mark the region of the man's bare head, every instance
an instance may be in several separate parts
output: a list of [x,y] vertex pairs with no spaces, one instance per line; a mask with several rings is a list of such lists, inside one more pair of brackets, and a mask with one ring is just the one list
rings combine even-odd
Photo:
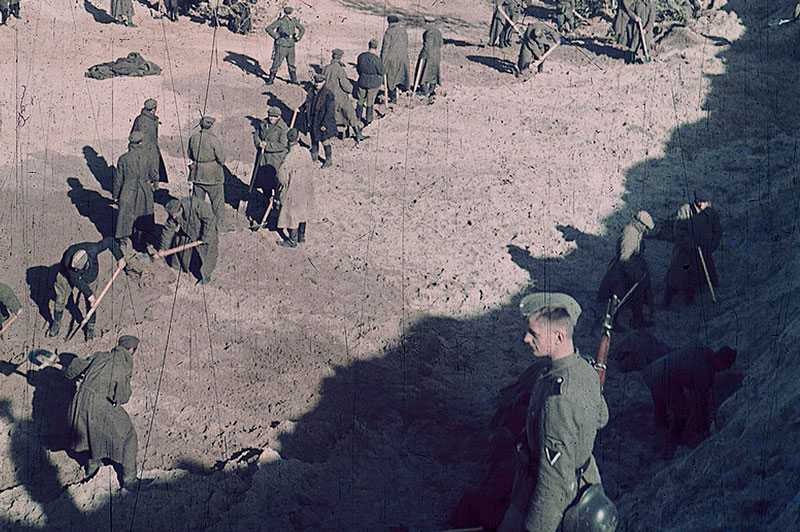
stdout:
[[559,358],[572,354],[574,350],[572,339],[574,331],[573,319],[565,308],[545,307],[528,316],[528,328],[523,340],[532,350],[534,357],[540,357]]

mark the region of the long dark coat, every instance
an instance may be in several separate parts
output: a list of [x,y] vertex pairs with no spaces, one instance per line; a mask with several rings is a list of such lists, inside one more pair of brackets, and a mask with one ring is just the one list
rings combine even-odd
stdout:
[[609,267],[601,283],[597,297],[598,301],[605,302],[615,293],[621,300],[635,283],[641,282],[631,297],[630,306],[639,306],[644,303],[652,306],[651,282],[649,268],[644,256],[645,244],[643,237],[646,229],[642,223],[635,220],[633,222],[625,226],[617,242],[617,252]]
[[430,84],[441,85],[440,67],[441,57],[441,48],[443,44],[443,38],[439,29],[432,25],[428,25],[423,34],[423,46],[420,52],[417,64],[417,68],[422,68],[419,84]]
[[354,87],[347,75],[343,64],[338,60],[332,60],[330,64],[325,67],[324,72],[326,79],[325,87],[333,93],[336,107],[336,119],[338,124],[348,124],[348,113],[353,116],[352,104],[350,100],[350,96],[353,92]]
[[165,165],[160,149],[158,141],[158,134],[159,120],[153,111],[143,109],[140,114],[135,119],[132,126],[131,133],[135,131],[141,132],[144,137],[143,143],[155,161],[154,164],[158,171],[158,180],[161,182],[168,182]]
[[72,431],[71,449],[77,452],[89,451],[92,459],[109,459],[126,466],[132,463],[135,467],[137,446],[135,429],[128,414],[121,406],[129,401],[132,393],[130,383],[133,366],[132,353],[118,345],[110,352],[98,352],[85,359],[81,358],[74,358],[64,371],[65,377],[72,380],[83,374],[83,380],[72,400],[69,411]]
[[218,254],[218,231],[216,219],[209,205],[205,202],[192,197],[185,197],[180,199],[182,210],[181,219],[175,222],[169,217],[164,227],[161,240],[161,250],[198,240],[203,240],[206,244],[172,256],[177,258],[185,271],[190,271],[193,256],[197,256],[200,260],[200,274],[204,277],[210,276],[216,265]]
[[117,19],[130,17],[134,15],[132,0],[111,0],[111,16]]
[[408,37],[406,28],[397,23],[390,23],[385,33],[380,56],[383,63],[388,90],[394,90],[399,84],[407,89],[410,88],[410,80],[408,50]]
[[667,274],[667,286],[673,290],[695,290],[707,284],[697,249],[698,245],[702,251],[711,282],[716,285],[718,280],[713,254],[720,244],[722,232],[718,213],[711,206],[698,213],[693,205],[685,204],[678,209],[673,227],[674,243],[672,259]]
[[[304,104],[305,108],[307,123],[310,135],[313,142],[321,142],[337,136],[336,107],[335,98],[331,90],[328,88],[327,83],[318,91],[312,87],[309,92],[306,100]],[[321,131],[322,125],[327,130]]]
[[200,184],[212,185],[224,183],[224,172],[223,167],[225,160],[224,152],[220,141],[217,136],[208,129],[202,129],[193,134],[189,139],[188,146],[188,157],[194,164],[188,180]]
[[653,32],[656,11],[652,0],[619,0],[619,4],[613,27],[616,35],[617,43],[633,51],[637,51],[641,46],[641,36],[637,25],[630,16],[635,13],[641,20],[649,53],[652,55],[653,49]]
[[131,236],[137,218],[154,214],[153,184],[158,178],[157,161],[153,158],[148,146],[142,143],[129,145],[129,151],[119,157],[114,173],[112,194],[114,199],[118,201],[119,209],[115,234],[116,239]]
[[301,222],[308,222],[314,215],[315,208],[314,181],[320,166],[309,162],[307,152],[296,145],[291,150],[278,173],[278,178],[282,188],[279,195],[281,206],[276,227],[285,229],[289,228],[296,229]]

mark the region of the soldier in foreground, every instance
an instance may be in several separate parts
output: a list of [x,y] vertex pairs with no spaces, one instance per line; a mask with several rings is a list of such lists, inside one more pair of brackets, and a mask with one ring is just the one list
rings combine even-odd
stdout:
[[[131,490],[136,488],[138,440],[135,428],[123,406],[132,398],[131,379],[133,367],[133,356],[140,344],[136,336],[121,336],[116,346],[109,352],[98,352],[86,358],[75,357],[64,370],[65,377],[70,380],[80,379],[81,384],[71,403],[69,411],[72,433],[71,450],[80,453],[88,452],[89,458],[85,465],[85,480],[91,479],[99,470],[105,459],[117,466],[121,489]],[[147,485],[149,481],[140,481],[139,486]]]
[[188,156],[192,163],[188,181],[194,184],[192,195],[201,202],[208,196],[219,228],[224,231],[224,166],[225,158],[221,142],[211,130],[215,122],[215,118],[208,116],[203,116],[200,122],[201,129],[191,136],[188,143]]
[[[64,252],[55,277],[54,288],[53,320],[47,333],[52,338],[59,334],[61,320],[68,301],[72,295],[75,288],[85,298],[85,312],[88,312],[95,303],[95,296],[96,282],[99,270],[98,256],[101,252],[109,250],[117,261],[117,266],[124,266],[126,262],[117,241],[111,237],[107,237],[96,243],[88,242],[78,243],[71,246]],[[85,326],[84,332],[86,341],[94,339],[95,335],[94,331],[97,314],[95,312]]]
[[263,190],[267,206],[277,186],[277,173],[287,154],[287,138],[288,126],[282,118],[280,109],[276,107],[270,107],[265,120],[260,121],[253,135],[255,147],[261,150],[253,188],[259,188]]
[[6,322],[15,316],[21,313],[21,304],[11,288],[7,285],[0,282],[0,330]]
[[[356,114],[359,119],[363,119],[366,126],[369,126],[373,120],[374,114],[374,107],[378,93],[384,81],[384,65],[380,58],[376,55],[378,44],[377,39],[371,39],[368,44],[368,50],[358,55],[357,64],[358,79],[357,83],[358,91],[358,101],[356,109]],[[363,110],[365,110],[365,115],[361,115]]]
[[[529,74],[529,67],[534,62],[540,61],[544,56],[544,54],[560,41],[560,36],[554,32],[547,26],[539,22],[529,24],[522,38],[515,75],[519,77]],[[536,71],[541,72],[543,67],[543,63],[539,63]]]
[[314,84],[310,89],[304,105],[311,142],[310,152],[312,159],[315,163],[319,161],[319,143],[324,147],[325,160],[321,168],[328,168],[332,166],[332,148],[330,140],[337,135],[337,128],[335,112],[336,108],[334,95],[326,85],[326,76],[317,73],[314,77]]
[[653,362],[643,370],[642,374],[645,382],[650,390],[654,404],[654,418],[656,427],[666,431],[665,446],[665,453],[670,456],[680,442],[688,442],[692,438],[704,438],[710,431],[712,418],[714,375],[719,372],[731,368],[738,352],[727,346],[715,351],[707,347],[694,346],[674,351]]
[[396,103],[398,86],[402,86],[407,92],[411,87],[409,68],[408,49],[408,36],[406,28],[400,25],[399,18],[395,15],[387,16],[388,27],[384,35],[380,57],[385,69],[386,80],[389,102]]
[[317,167],[309,168],[307,161],[297,145],[299,135],[297,129],[291,129],[288,135],[289,153],[284,164],[278,172],[280,187],[277,202],[279,213],[277,224],[279,231],[284,233],[280,245],[292,248],[305,243],[306,228],[308,220],[314,215],[314,180]]
[[597,297],[597,301],[605,303],[614,293],[621,301],[631,288],[639,282],[626,304],[631,309],[632,317],[632,327],[637,328],[652,325],[652,321],[644,319],[644,308],[646,304],[652,312],[653,308],[653,301],[649,268],[644,255],[645,245],[643,239],[647,233],[653,230],[655,225],[651,215],[646,211],[639,211],[633,220],[625,226],[617,242],[617,252],[601,282]]
[[272,63],[266,84],[269,85],[273,83],[277,73],[284,60],[286,60],[291,83],[297,84],[295,48],[295,44],[301,40],[305,32],[305,28],[298,19],[290,16],[294,9],[290,6],[284,6],[282,15],[268,26],[265,30],[274,40]]
[[164,161],[160,150],[158,138],[158,131],[160,120],[156,114],[157,110],[157,100],[150,98],[144,102],[143,108],[140,113],[135,119],[130,133],[139,131],[143,136],[143,144],[150,156],[153,160],[153,164],[157,171],[157,177],[159,182],[167,182],[168,180]]
[[[167,249],[200,240],[204,244],[177,254],[167,259],[171,265],[179,267],[188,272],[199,273],[199,284],[207,284],[211,281],[213,272],[216,266],[218,250],[218,235],[217,222],[208,205],[203,201],[195,197],[187,197],[179,199],[174,199],[167,203],[165,209],[169,216],[165,224],[161,240],[161,250]],[[151,249],[151,254],[156,250]]]
[[534,357],[550,359],[549,365],[537,379],[530,400],[523,441],[518,446],[518,467],[511,498],[511,503],[498,530],[502,532],[555,532],[559,529],[566,510],[586,485],[602,483],[592,452],[596,434],[608,421],[608,408],[602,395],[598,374],[589,362],[577,353],[571,338],[582,309],[572,297],[559,293],[534,293],[522,299],[519,309],[528,322],[524,343],[530,347]]
[[143,248],[149,243],[154,243],[156,236],[155,232],[153,191],[157,186],[157,162],[149,152],[149,148],[143,142],[144,137],[140,131],[134,131],[129,136],[128,152],[120,156],[114,171],[112,194],[119,207],[115,232],[116,239],[130,238]]
[[423,69],[419,75],[419,86],[422,93],[428,97],[431,104],[435,95],[435,91],[437,86],[441,85],[440,65],[441,61],[441,48],[443,45],[443,38],[441,33],[434,23],[436,18],[426,15],[424,18],[426,24],[422,37],[423,45],[418,58],[417,65],[417,69]]
[[670,306],[674,294],[682,291],[685,295],[687,305],[692,303],[698,290],[710,283],[713,287],[719,283],[713,253],[721,243],[722,231],[718,213],[712,206],[709,196],[704,191],[696,191],[693,203],[683,205],[678,209],[673,226],[673,234],[674,244],[671,262],[667,274],[663,302],[665,309]]
[[356,114],[350,99],[354,86],[347,76],[345,66],[342,62],[343,52],[340,48],[332,50],[332,58],[330,63],[325,68],[323,73],[326,79],[325,86],[333,93],[335,101],[335,111],[337,124],[344,124],[345,128],[349,128],[353,130],[355,137],[356,143],[360,142],[368,138],[362,134],[362,124]]

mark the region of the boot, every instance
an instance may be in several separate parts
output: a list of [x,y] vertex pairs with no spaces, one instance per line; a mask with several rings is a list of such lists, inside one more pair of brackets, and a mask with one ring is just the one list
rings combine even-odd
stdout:
[[306,222],[300,222],[299,225],[297,232],[297,244],[301,244],[305,243]]
[[102,464],[101,460],[91,459],[87,461],[84,467],[85,474],[84,475],[83,482],[86,482],[92,479],[97,473],[100,469]]
[[289,228],[286,232],[288,236],[282,239],[279,243],[282,247],[286,247],[293,248],[297,247],[296,234],[297,236],[297,230]]
[[397,90],[396,88],[389,91],[389,103],[393,104],[397,103]]
[[53,320],[47,333],[47,336],[54,337],[58,335],[60,330],[60,323],[63,316],[63,311],[54,311]]
[[324,145],[323,148],[324,148],[325,156],[325,160],[321,168],[328,168],[332,166],[333,165],[332,160],[332,146],[328,145]]
[[276,74],[275,72],[270,72],[266,81],[265,82],[266,85],[272,85],[274,82]]
[[374,115],[374,108],[370,106],[366,108],[366,113],[365,124],[368,125],[373,121]]
[[362,115],[363,109],[361,105],[359,104],[357,104],[355,110],[356,116],[360,122],[361,120],[362,122]]
[[90,341],[95,339],[95,321],[91,319],[86,325],[84,331],[85,337],[85,341]]
[[291,70],[290,72],[289,70],[290,81],[292,84],[299,85],[297,77],[296,72],[295,70]]
[[363,135],[362,131],[359,127],[358,129],[355,129],[355,139],[356,143],[361,142],[369,138],[368,136]]
[[314,163],[315,161],[315,163],[319,161],[319,152],[318,147],[314,147],[310,149],[311,158]]

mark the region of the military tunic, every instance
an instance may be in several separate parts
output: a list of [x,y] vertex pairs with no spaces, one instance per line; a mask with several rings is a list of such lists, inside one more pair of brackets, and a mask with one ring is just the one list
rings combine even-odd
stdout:
[[13,291],[9,286],[3,283],[0,283],[0,327],[9,318],[17,313],[21,309],[21,305]]
[[168,182],[165,165],[160,149],[158,141],[158,134],[159,120],[153,111],[143,109],[140,114],[135,119],[132,126],[131,133],[137,131],[141,132],[144,138],[142,143],[146,148],[153,160],[158,173],[158,180],[161,182]]
[[357,117],[350,98],[354,88],[346,73],[344,66],[339,60],[333,59],[330,64],[325,67],[324,72],[326,79],[325,87],[329,89],[334,96],[336,109],[336,124],[349,126],[353,128],[360,128],[360,123]]
[[275,188],[278,171],[288,152],[288,146],[287,134],[290,127],[280,118],[273,126],[266,120],[260,121],[253,137],[254,143],[257,149],[264,142],[259,161],[259,168],[256,185],[269,192]]
[[132,394],[130,383],[133,367],[132,353],[118,345],[110,352],[98,352],[87,358],[74,358],[64,370],[64,374],[67,379],[74,380],[83,374],[83,380],[70,404],[69,415],[72,430],[71,449],[76,452],[88,451],[93,460],[109,459],[122,465],[125,475],[135,475],[138,444],[135,428],[128,414],[121,406],[129,401]]
[[317,164],[308,164],[307,156],[299,146],[295,145],[289,153],[284,164],[278,172],[278,177],[281,187],[278,197],[281,203],[277,224],[279,229],[297,229],[300,223],[309,221],[314,215],[315,206],[314,193],[314,180],[319,169]]
[[294,79],[296,75],[295,56],[295,44],[301,40],[305,32],[305,29],[298,19],[289,16],[285,14],[277,19],[264,29],[274,39],[273,58],[269,76],[274,77],[284,60],[286,60],[290,76]]
[[[210,278],[216,266],[218,251],[218,239],[217,220],[206,203],[194,197],[186,197],[179,200],[182,207],[182,212],[179,220],[175,221],[170,216],[165,224],[161,240],[161,249],[166,249],[194,241],[201,240],[207,244],[187,250],[166,258],[172,266],[180,266],[186,271],[194,270],[192,260],[200,260],[199,271],[202,278]],[[177,257],[178,265],[172,257]]]
[[718,212],[710,206],[700,212],[694,205],[684,204],[678,209],[673,226],[674,244],[672,258],[667,274],[667,291],[685,291],[692,296],[698,288],[706,285],[705,275],[697,248],[699,246],[702,252],[711,282],[715,285],[718,283],[718,275],[712,253],[717,249],[721,241],[722,233]]
[[157,162],[149,152],[150,147],[142,143],[129,145],[128,152],[120,156],[114,171],[112,193],[119,206],[115,234],[116,238],[131,237],[135,226],[151,236],[155,228],[153,218],[154,211],[153,184],[158,180],[158,171]]
[[213,212],[219,224],[223,224],[224,214],[224,172],[223,167],[225,158],[221,143],[214,133],[206,129],[201,129],[190,137],[188,145],[188,157],[193,163],[188,180],[194,184],[193,195],[203,201],[207,193],[209,197]]
[[440,30],[430,23],[426,28],[423,34],[423,45],[418,58],[417,68],[422,68],[419,84],[420,86],[441,84],[440,66],[441,56],[441,48],[443,44],[443,38]]
[[387,90],[394,91],[398,85],[402,86],[406,89],[410,88],[410,81],[408,51],[408,37],[406,28],[397,23],[393,22],[389,24],[384,36],[380,57],[384,66],[387,86]]
[[588,360],[576,354],[553,361],[537,380],[529,403],[525,432],[527,441],[523,444],[520,463],[509,512],[502,526],[498,530],[505,532],[512,530],[509,516],[515,512],[524,515],[523,529],[530,532],[557,532],[565,511],[577,496],[578,490],[586,484],[599,484],[601,480],[592,452],[597,431],[607,424],[609,417],[607,405],[602,395],[598,375]]

